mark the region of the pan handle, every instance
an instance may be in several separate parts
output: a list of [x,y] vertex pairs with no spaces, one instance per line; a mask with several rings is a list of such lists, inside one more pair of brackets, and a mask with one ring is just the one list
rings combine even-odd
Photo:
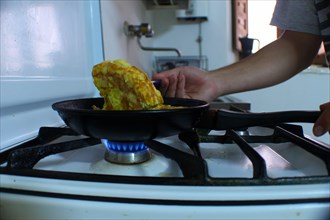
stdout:
[[255,113],[239,112],[221,109],[222,110],[216,110],[216,113],[211,113],[215,119],[213,123],[213,129],[218,130],[222,130],[242,128],[253,126],[260,126],[274,124],[293,122],[305,122],[314,123],[320,115],[320,111],[285,111],[277,112]]

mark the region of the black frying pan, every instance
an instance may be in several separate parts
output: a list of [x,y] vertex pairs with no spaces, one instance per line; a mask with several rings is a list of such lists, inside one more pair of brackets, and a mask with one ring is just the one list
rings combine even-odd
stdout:
[[320,111],[289,111],[261,113],[252,113],[238,112],[226,110],[219,110],[209,109],[209,104],[203,101],[191,99],[168,98],[164,98],[165,104],[169,104],[175,106],[183,106],[184,108],[160,110],[117,111],[92,110],[91,106],[95,105],[101,109],[103,105],[103,98],[91,98],[89,99],[82,99],[59,102],[52,105],[53,109],[57,111],[67,125],[80,134],[82,134],[96,138],[103,139],[108,139],[114,141],[143,141],[161,137],[165,137],[177,134],[183,131],[190,130],[194,127],[219,130],[235,129],[245,127],[274,124],[289,122],[315,122],[320,115]]
[[196,126],[199,128],[204,128],[218,130],[238,129],[253,126],[263,126],[281,124],[279,123],[296,122],[294,123],[301,122],[314,123],[320,115],[321,111],[289,111],[267,112],[255,113],[245,112],[241,112],[226,110],[223,109],[219,110],[212,109],[207,112],[208,113],[203,115],[199,122]]
[[177,134],[183,131],[188,130],[195,126],[204,112],[208,110],[209,104],[203,101],[191,99],[168,98],[164,98],[164,102],[173,106],[183,106],[184,108],[169,109],[161,110],[146,110],[124,111],[92,110],[92,104],[102,109],[103,103],[103,98],[91,98],[87,99],[70,100],[54,103],[51,107],[57,111],[65,123],[72,129],[78,133],[101,139],[108,139],[114,141],[143,141],[161,137],[165,137]]

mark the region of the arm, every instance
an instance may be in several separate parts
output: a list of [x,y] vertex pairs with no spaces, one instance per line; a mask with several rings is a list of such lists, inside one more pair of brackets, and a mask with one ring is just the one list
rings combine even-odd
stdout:
[[311,64],[313,59],[317,53],[321,43],[320,36],[290,31],[286,31],[280,38],[266,46],[256,53],[234,64],[215,70],[208,72],[192,67],[180,67],[157,74],[152,75],[154,80],[161,80],[161,85],[160,90],[164,96],[175,97],[200,99],[210,101],[222,95],[240,92],[262,88],[274,85],[284,81],[288,79],[307,67]]
[[306,68],[311,64],[319,49],[321,43],[321,39],[319,36],[297,32],[287,31],[280,38],[266,46],[256,53],[239,62],[217,70],[210,72],[212,78],[217,84],[218,94],[221,95],[245,91],[268,87],[282,82],[290,78],[302,70]]
[[[211,101],[219,96],[223,95],[262,88],[274,85],[285,81],[309,66],[317,53],[321,43],[321,39],[319,36],[291,31],[286,31],[280,38],[265,47],[256,53],[236,63],[213,71],[207,72],[197,68],[191,67],[181,67],[153,75],[153,79],[157,80],[161,80],[161,85],[160,90],[164,96],[201,99],[207,101]],[[319,136],[328,131],[330,135],[330,102],[319,106],[322,113],[320,117],[316,122],[313,130],[315,135]]]
[[[311,64],[319,49],[321,41],[320,37],[313,35],[289,31],[286,31],[282,37],[267,46],[254,55],[247,58],[238,63],[213,71],[210,74],[215,82],[217,82],[217,94],[227,94],[262,88],[280,83],[292,77],[302,70],[306,68]],[[321,105],[320,109],[322,113],[314,125],[313,132],[315,136],[320,136],[328,132],[330,135],[330,102]]]

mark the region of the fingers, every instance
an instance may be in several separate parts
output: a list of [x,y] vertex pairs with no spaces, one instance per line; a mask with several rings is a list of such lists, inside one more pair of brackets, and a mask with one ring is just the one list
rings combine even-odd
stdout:
[[176,97],[181,98],[186,98],[185,95],[185,78],[184,74],[180,73],[179,72],[178,79],[178,80],[176,92]]
[[327,132],[327,130],[330,135],[330,102],[323,104],[320,106],[321,114],[320,116],[315,123],[313,128],[313,132],[315,136],[321,136]]
[[320,104],[320,109],[321,111],[325,111],[325,110],[330,108],[330,102],[326,103],[325,103],[321,105]]
[[172,69],[174,70],[171,70],[155,74],[152,77],[153,80],[160,80],[160,83],[159,90],[163,96],[172,97],[176,96],[175,95],[176,81],[177,73],[176,69]]
[[178,80],[177,79],[177,75],[175,74],[167,75],[157,74],[152,77],[155,80],[160,80],[160,83],[159,90],[163,96],[170,97],[175,97],[176,95],[176,89]]
[[169,81],[168,77],[164,74],[154,74],[152,77],[153,80],[159,80],[160,82],[159,88],[158,89],[164,97],[165,95],[169,85]]
[[167,88],[167,91],[165,92],[165,96],[170,97],[176,97],[176,91],[178,79],[177,80],[177,75],[172,75],[168,77],[169,81],[169,84]]
[[159,80],[161,81],[159,89],[163,96],[169,97],[173,97],[184,98],[185,96],[185,77],[183,73],[181,73],[179,68],[172,70],[158,74],[154,74],[152,78],[154,79],[152,80]]
[[322,127],[324,126],[318,125],[315,124],[313,128],[313,131],[314,135],[318,137],[321,136],[326,133],[326,130]]
[[161,81],[160,89],[159,89],[162,95],[165,96],[166,95],[167,89],[169,85],[169,80],[167,79],[165,79]]

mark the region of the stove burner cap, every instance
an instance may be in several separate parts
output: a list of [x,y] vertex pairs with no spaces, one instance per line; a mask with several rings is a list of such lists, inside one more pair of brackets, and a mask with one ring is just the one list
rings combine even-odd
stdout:
[[107,150],[105,154],[105,159],[110,162],[114,163],[125,164],[133,164],[145,162],[151,158],[151,155],[149,149],[144,143],[145,142],[118,142],[110,141],[105,139],[101,139],[102,143],[105,145]]

